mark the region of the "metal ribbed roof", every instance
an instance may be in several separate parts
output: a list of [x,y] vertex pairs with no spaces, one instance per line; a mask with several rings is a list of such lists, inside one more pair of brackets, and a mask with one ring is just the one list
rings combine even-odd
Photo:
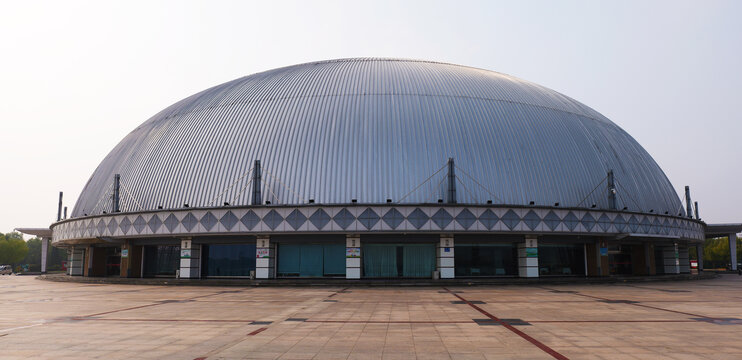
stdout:
[[275,204],[302,204],[313,198],[316,203],[385,203],[387,199],[409,203],[429,203],[444,198],[446,169],[437,173],[450,156],[456,160],[458,201],[464,203],[526,204],[570,206],[608,208],[606,173],[612,168],[618,185],[618,209],[677,213],[682,211],[681,201],[657,163],[630,135],[596,111],[558,92],[500,73],[457,65],[422,61],[390,59],[341,59],[285,67],[240,78],[211,88],[180,101],[158,113],[131,132],[107,155],[86,184],[71,214],[76,217],[110,211],[110,197],[114,173],[121,173],[121,211],[134,211],[182,207],[185,202],[192,207],[249,204],[251,187],[249,171],[256,159],[263,164],[263,198]]

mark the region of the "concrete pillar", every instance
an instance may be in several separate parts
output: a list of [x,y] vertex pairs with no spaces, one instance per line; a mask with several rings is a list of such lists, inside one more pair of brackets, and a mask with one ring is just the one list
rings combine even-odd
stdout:
[[360,237],[359,235],[346,235],[346,279],[361,279],[361,258],[362,260]]
[[679,271],[679,273],[690,273],[690,260],[689,251],[688,247],[684,245],[685,246],[679,246],[678,249]]
[[527,235],[522,243],[518,243],[518,254],[519,276],[522,277],[539,277],[538,258],[538,241],[536,236]]
[[85,254],[84,248],[72,246],[69,252],[68,268],[69,270],[68,274],[71,276],[82,276],[83,274],[84,252]]
[[703,271],[703,262],[704,250],[703,245],[702,243],[696,245],[697,258],[698,264],[698,270],[699,272]]
[[440,237],[440,242],[437,251],[437,269],[439,272],[441,279],[451,279],[455,278],[454,244],[454,235],[442,235]]
[[736,239],[737,241],[736,233],[731,233],[728,237],[729,241],[730,257],[731,265],[731,269],[734,271],[738,271],[737,260]]
[[87,277],[91,276],[92,258],[93,252],[93,247],[91,246],[87,246],[86,249],[83,266],[83,277]]
[[653,257],[653,249],[648,241],[643,243],[644,250],[644,254],[645,274],[648,275],[654,275],[653,272],[653,266],[651,265]]
[[44,237],[43,239],[42,237],[41,250],[41,273],[44,274],[47,272],[47,267],[48,249],[50,238],[46,237]]
[[181,244],[180,248],[181,253],[180,266],[180,278],[185,279],[199,279],[201,274],[200,267],[200,244],[193,244],[191,237],[181,238]]
[[256,241],[256,279],[267,279],[274,278],[275,274],[274,270],[275,262],[274,258],[276,253],[275,248],[275,244],[272,244],[269,236],[265,235],[261,236],[258,236]]
[[679,258],[678,247],[677,243],[669,246],[665,246],[661,248],[663,262],[664,274],[680,274]]

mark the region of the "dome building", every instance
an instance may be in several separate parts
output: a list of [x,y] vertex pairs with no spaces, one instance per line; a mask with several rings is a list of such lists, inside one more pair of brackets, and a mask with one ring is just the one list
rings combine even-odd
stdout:
[[560,93],[520,79],[487,70],[427,61],[387,59],[341,59],[296,65],[255,74],[212,87],[169,106],[132,131],[107,155],[88,180],[69,218],[52,224],[53,244],[70,248],[70,275],[144,277],[177,275],[183,278],[256,277],[260,279],[304,277],[373,278],[453,278],[504,277],[642,275],[689,272],[688,249],[704,240],[704,224],[689,215],[660,167],[632,137],[600,113]]

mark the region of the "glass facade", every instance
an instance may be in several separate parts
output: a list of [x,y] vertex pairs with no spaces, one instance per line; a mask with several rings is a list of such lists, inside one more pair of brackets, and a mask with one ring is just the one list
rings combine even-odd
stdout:
[[246,277],[250,276],[250,272],[255,270],[256,264],[256,244],[216,244],[203,246],[202,251],[202,257],[205,261],[203,276],[207,277]]
[[457,244],[455,246],[454,258],[455,256],[455,277],[462,277],[493,276],[511,276],[518,275],[518,264],[517,247],[515,243],[495,244]]
[[397,277],[430,278],[436,267],[435,244],[363,244],[363,258],[364,276],[384,278]]
[[631,255],[632,249],[631,245],[616,245],[608,248],[609,270],[610,275],[631,275],[633,272]]
[[539,271],[539,275],[557,275],[561,276],[578,275],[585,275],[585,269],[584,244],[540,244],[538,245]]
[[311,277],[334,276],[345,276],[345,243],[337,244],[278,244],[278,276],[289,277]]
[[176,271],[180,266],[180,246],[174,245],[159,245],[157,246],[144,246],[144,277],[167,276],[175,276]]

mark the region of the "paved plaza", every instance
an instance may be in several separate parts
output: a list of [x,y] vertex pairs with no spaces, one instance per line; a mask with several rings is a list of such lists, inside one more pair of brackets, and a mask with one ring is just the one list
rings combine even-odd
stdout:
[[0,276],[0,359],[24,358],[83,359],[91,358],[256,359],[581,359],[742,359],[742,281],[742,276],[725,275],[713,280],[587,285],[371,288],[361,287],[201,287],[89,284],[44,281],[27,276]]

